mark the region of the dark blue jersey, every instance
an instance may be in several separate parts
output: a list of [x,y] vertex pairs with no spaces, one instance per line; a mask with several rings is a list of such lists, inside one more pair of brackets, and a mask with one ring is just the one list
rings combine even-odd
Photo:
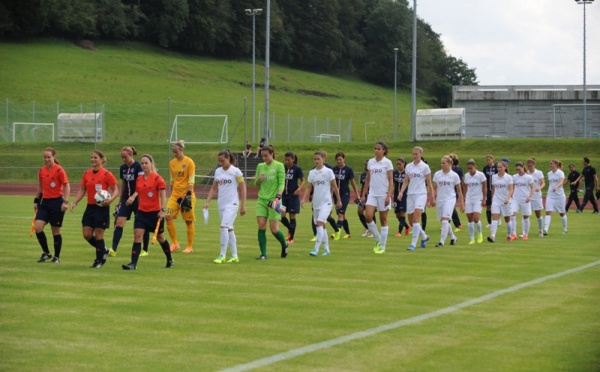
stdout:
[[393,172],[394,192],[394,200],[396,200],[405,178],[405,171],[399,172],[401,171],[395,170]]
[[458,175],[460,180],[462,181],[464,177],[464,175],[462,169],[459,167],[456,166],[451,169]]
[[125,202],[131,195],[135,193],[136,186],[136,182],[138,177],[144,174],[141,165],[138,161],[134,161],[134,162],[130,167],[126,164],[121,165],[120,170],[120,177],[124,182],[124,187],[121,191],[121,202]]
[[338,166],[334,167],[333,170],[339,190],[340,195],[345,194],[350,194],[350,181],[354,179],[354,174],[353,169],[346,165],[342,169]]
[[290,168],[286,168],[285,182],[285,186],[284,191],[282,195],[284,197],[291,197],[298,188],[299,186],[298,180],[304,179],[302,168],[295,164]]
[[488,191],[492,191],[492,179],[493,175],[497,174],[498,172],[496,164],[490,167],[489,165],[484,166],[483,171],[482,171],[486,177]]

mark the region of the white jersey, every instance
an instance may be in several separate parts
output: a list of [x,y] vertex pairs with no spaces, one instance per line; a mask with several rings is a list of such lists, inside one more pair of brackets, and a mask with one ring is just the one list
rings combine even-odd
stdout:
[[388,196],[389,186],[388,172],[394,170],[392,162],[388,158],[384,157],[379,161],[374,158],[370,159],[367,164],[367,169],[370,175],[369,191],[369,195],[376,196]]
[[565,196],[564,190],[562,185],[555,191],[552,190],[563,181],[565,177],[563,171],[557,168],[556,172],[549,171],[547,175],[548,175],[548,180],[549,186],[548,190],[547,197],[551,198],[556,197],[561,197]]
[[471,175],[468,171],[464,176],[464,182],[467,188],[465,199],[465,203],[481,203],[483,199],[483,183],[486,182],[486,175],[479,171],[476,171],[474,175]]
[[436,203],[440,203],[452,199],[456,200],[456,185],[460,185],[460,178],[457,173],[451,170],[447,173],[444,173],[443,170],[440,170],[435,173],[433,177],[433,181],[436,185]]
[[238,185],[239,182],[244,182],[242,173],[240,169],[233,165],[231,165],[226,171],[220,166],[215,172],[215,181],[217,182],[218,190],[218,205],[219,209],[229,206],[237,206],[239,202]]
[[502,178],[498,174],[492,175],[492,185],[494,188],[494,193],[492,203],[495,204],[503,205],[505,200],[509,197],[509,185],[513,184],[513,178],[506,172]]
[[521,203],[525,203],[527,198],[531,191],[531,186],[534,182],[530,174],[525,173],[522,175],[517,174],[513,175],[513,179],[514,189],[513,198],[516,202]]
[[332,170],[326,167],[319,169],[312,169],[309,173],[308,178],[308,182],[312,184],[313,190],[313,194],[312,199],[313,209],[320,209],[323,205],[332,203],[331,190],[331,181],[335,179],[335,176]]
[[431,173],[429,166],[425,162],[421,161],[417,164],[414,164],[414,162],[409,163],[406,167],[406,176],[409,180],[409,183],[406,192],[407,195],[421,194],[427,194],[426,176]]
[[[541,181],[544,177],[543,172],[539,170],[535,169],[533,173],[529,173],[532,178],[534,183],[534,190],[538,190],[540,188],[541,182]],[[534,191],[534,193],[531,200],[542,200],[542,194],[541,190],[537,191]]]

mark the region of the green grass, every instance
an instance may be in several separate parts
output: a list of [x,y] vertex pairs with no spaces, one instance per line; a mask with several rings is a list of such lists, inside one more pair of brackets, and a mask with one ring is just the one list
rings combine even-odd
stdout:
[[[215,266],[212,261],[218,254],[218,227],[216,203],[212,204],[209,225],[197,221],[195,251],[193,255],[174,254],[175,268],[164,269],[164,254],[151,245],[150,256],[140,258],[137,272],[124,272],[119,265],[129,262],[133,223],[127,223],[118,256],[100,270],[89,269],[95,254],[81,236],[80,213],[66,215],[63,229],[64,243],[61,265],[35,263],[41,251],[35,238],[29,238],[31,197],[0,196],[4,209],[0,231],[0,349],[0,371],[55,370],[217,370],[431,312],[522,283],[600,260],[596,237],[597,215],[569,214],[569,236],[560,235],[560,219],[554,216],[549,236],[522,241],[470,246],[466,229],[458,233],[459,241],[456,247],[432,248],[439,235],[439,222],[434,221],[434,210],[430,210],[428,230],[433,239],[426,250],[406,252],[407,238],[389,236],[388,253],[382,256],[371,253],[372,239],[361,238],[354,207],[348,208],[353,239],[331,242],[331,257],[309,257],[310,244],[309,208],[300,213],[297,237],[287,260],[280,260],[274,239],[268,234],[270,259],[259,263],[253,201],[249,202],[247,216],[237,218],[236,225],[241,263]],[[593,267],[531,286],[445,315],[263,367],[265,371],[335,370],[340,371],[485,371],[544,371],[548,370],[597,371],[600,366],[600,266]],[[112,240],[112,229],[107,231],[107,244]],[[180,236],[184,225],[177,220]]]

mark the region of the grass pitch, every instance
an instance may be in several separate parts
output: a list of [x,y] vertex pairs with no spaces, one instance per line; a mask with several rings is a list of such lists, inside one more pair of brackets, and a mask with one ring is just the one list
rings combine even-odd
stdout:
[[[331,257],[310,257],[310,208],[305,208],[299,216],[296,240],[286,260],[279,259],[279,248],[268,234],[269,261],[259,262],[253,201],[249,201],[248,214],[235,222],[241,263],[217,265],[211,262],[218,254],[218,223],[215,202],[208,226],[201,223],[201,211],[197,214],[195,252],[190,255],[174,253],[175,268],[164,269],[165,258],[156,245],[150,247],[150,256],[141,258],[136,272],[123,271],[120,266],[128,262],[132,238],[132,221],[127,223],[118,253],[101,270],[89,269],[95,254],[81,236],[80,220],[83,209],[66,214],[63,231],[64,246],[60,265],[35,263],[42,251],[34,237],[29,237],[31,197],[0,196],[3,208],[0,232],[0,350],[0,371],[55,370],[221,370],[302,347],[440,310],[513,286],[600,260],[596,237],[599,215],[569,213],[569,236],[562,235],[558,215],[553,218],[549,237],[503,243],[504,225],[499,230],[497,243],[470,246],[466,229],[458,233],[458,245],[435,248],[440,225],[432,208],[427,229],[432,238],[427,249],[407,253],[408,237],[390,236],[386,255],[372,254],[373,239],[359,237],[362,231],[353,206],[348,209],[353,238],[331,242]],[[598,371],[600,363],[600,264],[580,271],[532,285],[459,310],[262,367],[266,371],[399,371],[480,371],[485,370],[516,371]],[[184,236],[183,222],[177,220],[178,232]],[[107,231],[107,246],[112,240],[112,229]],[[51,240],[49,227],[44,230]]]

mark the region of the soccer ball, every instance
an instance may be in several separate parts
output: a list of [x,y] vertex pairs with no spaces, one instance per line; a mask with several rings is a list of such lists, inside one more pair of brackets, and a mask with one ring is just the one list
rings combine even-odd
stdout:
[[110,199],[111,196],[109,192],[105,190],[101,190],[97,191],[94,197],[95,200],[97,205],[99,205],[103,202],[108,199]]

